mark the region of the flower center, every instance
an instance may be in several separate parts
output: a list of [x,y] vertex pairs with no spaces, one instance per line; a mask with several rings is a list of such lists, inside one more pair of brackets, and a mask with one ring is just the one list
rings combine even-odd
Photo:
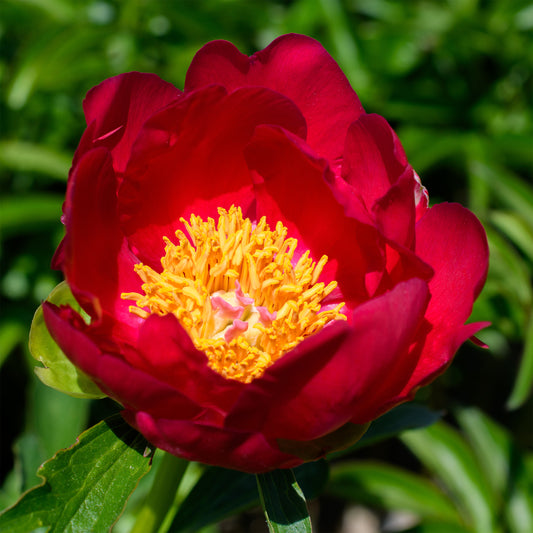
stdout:
[[135,301],[135,305],[130,307],[131,312],[143,318],[155,313],[161,316],[171,313],[175,315],[190,335],[196,347],[206,353],[210,367],[226,378],[248,383],[261,376],[268,367],[307,337],[316,333],[333,320],[347,320],[341,312],[344,302],[321,312],[321,301],[338,286],[334,280],[327,285],[317,281],[327,261],[327,256],[322,256],[316,264],[310,257],[308,250],[295,261],[296,239],[287,237],[287,229],[280,221],[272,231],[263,216],[255,226],[250,219],[243,219],[241,208],[232,206],[228,211],[219,207],[219,222],[191,215],[190,222],[180,219],[187,229],[190,239],[181,231],[176,232],[179,243],[175,245],[165,236],[165,254],[160,261],[163,269],[160,274],[143,263],[135,265],[135,270],[142,280],[144,294],[123,293],[121,298]]

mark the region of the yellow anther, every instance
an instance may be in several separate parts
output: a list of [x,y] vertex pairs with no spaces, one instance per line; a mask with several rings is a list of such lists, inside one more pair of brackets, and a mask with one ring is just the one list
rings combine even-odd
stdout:
[[[249,219],[244,219],[240,208],[232,206],[229,210],[219,209],[218,222],[209,217],[205,222],[200,216],[191,215],[190,220],[180,219],[187,231],[188,236],[181,230],[176,231],[177,245],[164,236],[165,254],[161,260],[162,270],[160,274],[145,264],[135,265],[135,271],[142,281],[142,294],[132,292],[122,293],[122,298],[136,303],[129,308],[130,312],[143,319],[154,313],[159,315],[174,314],[189,333],[196,347],[205,353],[210,367],[226,378],[248,383],[261,376],[268,367],[308,336],[316,333],[332,320],[347,319],[342,313],[343,303],[326,311],[320,311],[321,301],[336,288],[337,283],[333,281],[326,286],[318,280],[328,258],[323,255],[316,264],[306,250],[293,265],[293,258],[299,242],[287,236],[287,229],[279,220],[272,231],[263,216],[255,226]],[[233,322],[238,314],[238,320],[246,322],[248,327],[243,330],[242,324]]]

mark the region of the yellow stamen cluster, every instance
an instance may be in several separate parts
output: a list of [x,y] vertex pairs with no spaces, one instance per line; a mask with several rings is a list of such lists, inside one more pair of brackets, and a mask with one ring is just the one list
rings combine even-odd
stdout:
[[[191,240],[181,231],[175,232],[179,243],[174,245],[166,236],[165,256],[161,258],[162,272],[158,272],[143,264],[136,265],[135,270],[143,281],[142,289],[145,294],[123,293],[122,298],[136,301],[129,311],[144,318],[155,312],[160,316],[173,313],[188,332],[197,348],[207,354],[209,366],[226,378],[248,383],[263,374],[265,369],[307,337],[319,331],[333,319],[347,319],[340,311],[344,304],[339,304],[335,308],[321,311],[321,301],[337,287],[335,280],[327,285],[317,281],[328,259],[323,255],[316,264],[306,252],[293,264],[297,240],[287,236],[287,229],[280,221],[272,231],[263,216],[256,225],[244,217],[240,208],[232,206],[229,210],[219,209],[219,218],[217,224],[211,217],[206,220],[192,214],[189,222],[181,218]],[[247,331],[232,337],[228,342],[223,334],[234,322],[211,301],[215,295],[235,306],[237,290],[247,298],[240,320],[249,323]],[[271,319],[262,321],[257,310],[260,306],[266,308]]]

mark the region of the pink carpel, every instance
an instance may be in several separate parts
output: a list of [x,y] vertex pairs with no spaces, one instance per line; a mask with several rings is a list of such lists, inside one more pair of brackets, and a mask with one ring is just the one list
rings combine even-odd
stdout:
[[219,296],[211,296],[211,304],[215,310],[221,310],[225,318],[232,320],[238,319],[242,314],[244,310],[244,306],[234,306]]
[[237,319],[233,322],[232,326],[228,327],[224,334],[224,338],[227,343],[231,342],[235,338],[248,329],[248,323]]

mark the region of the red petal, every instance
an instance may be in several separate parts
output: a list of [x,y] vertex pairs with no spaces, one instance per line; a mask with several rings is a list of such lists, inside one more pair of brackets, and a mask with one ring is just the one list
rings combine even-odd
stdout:
[[90,139],[84,136],[76,155],[75,162],[88,149],[103,146],[112,151],[114,170],[123,171],[129,158],[132,146],[144,122],[155,112],[181,96],[182,92],[172,85],[162,80],[156,75],[133,72],[120,75],[106,80],[89,91],[84,101],[84,108]]
[[471,312],[473,303],[484,285],[488,268],[488,245],[484,229],[476,217],[469,211],[460,205],[443,203],[435,206],[426,212],[417,225],[416,230],[416,254],[434,269],[435,275],[429,284],[432,297],[427,316],[431,323],[443,322],[452,325],[463,324]]
[[[87,153],[75,168],[68,185],[65,212],[66,235],[64,241],[63,262],[62,267],[66,278],[76,298],[94,318],[95,306],[105,310],[116,318],[129,322],[136,318],[128,310],[130,303],[119,298],[122,291],[140,290],[141,281],[133,269],[137,260],[128,248],[119,227],[116,209],[116,178],[112,168],[112,161],[109,152],[103,148],[98,148]],[[96,297],[98,302],[92,301]]]
[[93,379],[104,392],[129,409],[138,409],[150,407],[155,416],[191,418],[198,416],[205,410],[183,394],[183,393],[137,368],[133,367],[123,360],[120,355],[102,351],[89,335],[90,327],[83,327],[83,321],[71,308],[60,308],[45,301],[43,308],[46,325],[54,339],[70,360]]
[[148,440],[161,449],[189,460],[230,468],[251,473],[260,473],[279,468],[291,468],[303,463],[301,459],[281,452],[277,446],[269,443],[261,433],[235,432],[190,420],[164,419],[154,417],[148,413],[127,411],[122,413],[127,421],[145,435]]
[[298,135],[305,134],[305,124],[299,112],[291,102],[277,93],[262,88],[245,88],[229,94],[220,86],[212,86],[188,95],[174,105],[168,107],[148,122],[135,147],[134,159],[127,171],[119,195],[120,208],[124,230],[142,261],[157,266],[164,249],[163,236],[173,236],[176,229],[183,226],[179,221],[180,216],[188,218],[191,213],[205,217],[217,217],[217,207],[229,208],[232,204],[239,205],[247,216],[254,199],[251,187],[250,173],[243,155],[243,150],[257,125],[262,123],[279,124]]
[[385,237],[389,240],[409,249],[413,249],[414,245],[415,225],[414,187],[416,183],[411,170],[399,179],[385,194],[385,195],[375,202],[373,209],[378,227]]
[[415,277],[423,280],[427,282],[432,278],[434,273],[430,266],[424,262],[412,251],[395,243],[388,242],[385,246],[386,264],[386,270],[376,291],[377,294],[382,294],[402,281],[406,281]]
[[256,191],[258,215],[265,215],[271,224],[279,220],[289,229],[288,235],[298,239],[301,251],[308,249],[316,260],[325,254],[330,258],[324,273],[324,279],[336,279],[344,297],[352,305],[367,298],[364,283],[366,272],[379,270],[383,268],[378,242],[379,236],[374,228],[346,215],[345,208],[338,203],[333,192],[325,178],[328,174],[327,163],[311,152],[303,142],[280,129],[265,126],[257,128],[253,139],[245,153],[250,166],[263,178],[256,179]]
[[369,212],[377,199],[384,196],[390,188],[405,171],[407,162],[403,149],[395,133],[383,117],[373,114],[363,114],[350,127],[346,139],[342,171],[342,175],[347,182],[351,184],[357,195],[361,197]]
[[[270,367],[262,377],[253,381],[243,392],[227,420],[227,426],[260,430],[268,436],[274,438],[305,440],[317,438],[336,429],[356,416],[363,422],[368,421],[380,406],[367,400],[383,381],[394,382],[396,389],[407,382],[416,362],[406,353],[422,320],[428,299],[427,285],[422,280],[414,279],[398,286],[393,290],[356,308],[353,314],[351,330],[347,332],[345,323],[333,323],[314,336],[308,338]],[[390,376],[392,368],[395,376]]]
[[266,48],[250,57],[240,53],[234,45],[225,41],[215,41],[207,44],[196,54],[188,71],[184,89],[188,91],[215,83],[224,85],[229,91],[245,86],[260,86],[269,88],[279,92],[294,101],[305,117],[308,129],[307,143],[322,156],[334,161],[341,158],[345,135],[349,125],[364,111],[359,100],[342,71],[320,43],[308,37],[300,35],[285,35],[275,40]]
[[172,315],[161,316],[151,315],[140,326],[139,337],[137,347],[140,359],[137,365],[148,373],[176,388],[196,403],[214,410],[223,415],[228,411],[245,385],[235,380],[226,379],[208,367],[205,353],[197,350],[192,341],[177,319]]
[[488,324],[482,323],[463,325],[470,315],[474,301],[483,286],[488,271],[488,246],[484,229],[472,213],[458,204],[439,204],[427,211],[417,224],[416,233],[416,254],[434,269],[435,273],[429,284],[431,299],[425,316],[431,327],[424,346],[424,354],[404,392],[406,395],[416,387],[426,383],[445,370],[451,361],[456,351],[462,343]]

